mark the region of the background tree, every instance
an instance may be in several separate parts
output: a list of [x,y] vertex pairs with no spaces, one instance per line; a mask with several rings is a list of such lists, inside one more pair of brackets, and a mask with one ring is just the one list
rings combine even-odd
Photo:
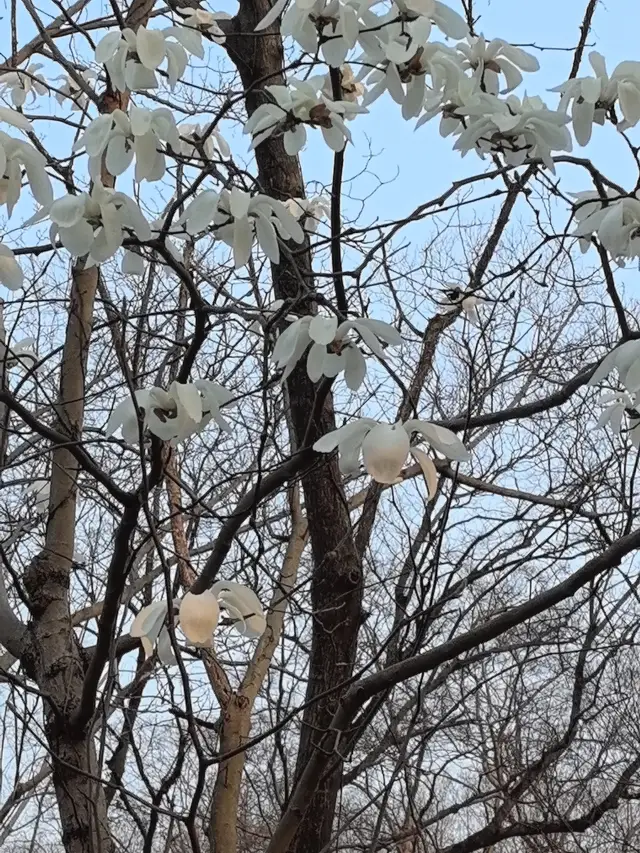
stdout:
[[[623,264],[640,256],[637,125],[640,120],[640,63],[627,59],[608,70],[595,45],[598,17],[623,12],[574,3],[576,43],[559,48],[489,39],[489,7],[424,0],[381,4],[243,1],[226,12],[149,0],[34,4],[28,0],[7,9],[0,117],[0,194],[4,218],[0,280],[8,291],[0,327],[0,675],[4,712],[0,750],[0,848],[85,853],[176,851],[228,853],[471,853],[475,851],[633,851],[639,847],[640,739],[635,686],[639,678],[636,495],[640,370],[634,272]],[[420,202],[396,193],[367,129],[391,117],[404,141],[407,121],[425,141],[423,159],[406,163]],[[536,89],[537,53],[560,56],[566,66],[552,103],[512,92]],[[448,148],[440,134],[464,155],[456,181],[443,177]],[[605,163],[596,156],[599,134],[607,141]]]

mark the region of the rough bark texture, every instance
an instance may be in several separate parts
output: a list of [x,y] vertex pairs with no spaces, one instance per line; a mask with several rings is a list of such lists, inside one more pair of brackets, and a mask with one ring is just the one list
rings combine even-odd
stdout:
[[[68,853],[111,852],[112,848],[107,826],[106,803],[102,787],[97,782],[97,760],[90,731],[77,738],[68,724],[80,704],[84,674],[83,657],[73,630],[69,601],[69,592],[74,548],[76,501],[79,464],[66,448],[62,447],[53,452],[49,515],[44,549],[25,572],[25,587],[30,598],[32,613],[33,660],[30,667],[40,688],[50,699],[45,708],[45,730],[51,754],[54,786],[61,819],[63,842]],[[73,273],[67,328],[62,363],[57,411],[57,428],[75,440],[80,440],[83,422],[85,378],[98,273],[95,268],[84,270],[80,261]]]
[[[79,728],[72,723],[81,706],[87,663],[74,632],[70,609],[69,594],[74,555],[79,462],[63,445],[52,452],[49,509],[44,548],[25,573],[25,588],[30,599],[32,619],[29,628],[32,641],[23,662],[45,697],[45,731],[51,756],[52,776],[60,815],[63,843],[67,853],[112,853],[113,845],[108,828],[106,797],[101,783],[91,724]],[[96,267],[85,269],[83,260],[78,260],[73,267],[56,413],[56,428],[73,442],[82,440],[87,365],[99,271]],[[147,20],[153,5],[152,0],[133,0],[126,23],[134,29]],[[99,110],[104,113],[128,107],[128,93],[105,92]],[[114,179],[103,171],[102,183],[113,187]]]
[[[307,700],[329,693],[311,704],[305,712],[296,772],[298,777],[308,762],[323,729],[328,726],[343,691],[340,687],[352,674],[361,615],[362,579],[361,564],[356,550],[346,501],[336,462],[332,461],[318,466],[302,480],[314,565],[311,587],[311,600],[314,618]],[[231,23],[227,46],[247,91],[246,104],[249,115],[265,98],[259,87],[282,83],[283,49],[279,32],[254,34],[255,25],[270,9],[270,0],[251,0],[242,3],[238,15]],[[322,849],[330,839],[341,774],[339,766],[323,780],[309,802],[303,825],[291,848],[294,853],[313,853]],[[256,148],[256,158],[263,192],[281,199],[305,196],[304,183],[298,158],[286,155],[281,139],[270,138]],[[292,373],[288,386],[294,440],[297,446],[335,428],[332,398],[328,395],[318,421],[307,430],[317,391],[302,365]],[[308,311],[312,300],[313,284],[309,251],[293,245],[291,259],[284,256],[281,263],[271,268],[277,298],[298,299],[297,306]]]

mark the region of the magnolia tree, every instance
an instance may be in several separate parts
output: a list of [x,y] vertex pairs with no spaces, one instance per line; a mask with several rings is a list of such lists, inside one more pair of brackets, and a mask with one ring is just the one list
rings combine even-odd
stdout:
[[[627,60],[610,69],[588,39],[598,0],[578,12],[564,79],[541,99],[536,53],[484,31],[480,3],[431,0],[245,0],[225,11],[179,0],[35,5],[25,0],[7,13],[0,113],[0,201],[3,207],[0,277],[5,293],[0,330],[0,635],[3,702],[0,847],[78,853],[181,851],[229,853],[559,851],[635,849],[640,818],[638,591],[632,556],[640,546],[635,478],[640,440],[640,333],[621,278],[640,255],[639,178],[640,62]],[[385,113],[425,134],[439,121],[440,135],[413,177],[424,199],[393,219],[368,190],[358,203],[358,179],[370,187],[375,165],[357,124],[386,101]],[[622,187],[581,149],[607,131],[631,170]],[[451,146],[478,169],[446,186],[434,166]]]

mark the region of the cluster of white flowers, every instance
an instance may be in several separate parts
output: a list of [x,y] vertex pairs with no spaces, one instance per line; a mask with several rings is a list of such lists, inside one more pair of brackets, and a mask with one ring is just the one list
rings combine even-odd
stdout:
[[572,235],[578,237],[581,250],[585,253],[590,245],[590,239],[594,232],[620,266],[624,266],[625,258],[640,257],[640,192],[630,196],[623,196],[608,187],[606,191],[607,198],[603,198],[596,192],[590,191],[572,194],[577,200],[574,216],[578,223]]
[[435,495],[438,478],[436,467],[425,451],[411,445],[410,436],[415,433],[434,450],[447,458],[457,461],[468,461],[469,452],[462,442],[453,432],[436,424],[416,419],[412,419],[405,422],[399,421],[392,425],[367,418],[360,418],[323,436],[314,443],[314,450],[323,453],[329,453],[338,448],[340,471],[346,475],[353,475],[359,472],[361,454],[366,472],[378,483],[392,485],[402,482],[401,472],[410,453],[420,465],[426,481],[430,498]]
[[356,333],[378,358],[385,359],[385,352],[380,341],[390,346],[400,346],[402,342],[401,336],[394,327],[380,320],[365,318],[347,320],[339,324],[336,317],[326,317],[318,314],[300,317],[286,316],[291,325],[279,335],[271,357],[278,368],[283,370],[282,381],[286,379],[309,347],[306,364],[307,374],[314,383],[323,376],[332,378],[344,371],[347,388],[357,391],[366,376],[366,361],[359,348]]
[[[232,581],[218,581],[208,590],[198,595],[187,592],[180,602],[177,617],[174,614],[173,623],[179,626],[187,641],[196,647],[213,648],[213,636],[219,622],[221,609],[232,622],[232,627],[243,636],[251,638],[260,637],[266,628],[266,618],[258,597],[249,587]],[[169,666],[176,662],[167,626],[168,610],[167,601],[159,601],[142,608],[137,615],[130,629],[131,636],[140,639],[148,659],[156,647],[160,663]]]
[[137,411],[140,411],[143,430],[147,429],[157,437],[175,444],[202,430],[213,420],[227,433],[231,432],[230,426],[220,411],[221,407],[229,404],[232,398],[231,393],[215,381],[204,379],[199,379],[192,383],[185,384],[174,381],[167,391],[158,387],[135,391],[135,400],[130,396],[115,406],[106,427],[106,435],[111,436],[120,428],[124,440],[130,444],[138,444],[140,431]]
[[162,107],[152,110],[142,108],[132,105],[128,114],[119,109],[99,116],[89,123],[86,129],[73,146],[74,151],[84,148],[89,158],[89,172],[95,181],[99,179],[103,155],[106,168],[111,175],[118,176],[124,173],[136,158],[134,178],[137,182],[159,180],[165,175],[166,166],[162,143],[166,143],[174,153],[179,152],[182,145],[173,113],[169,109]]
[[149,224],[135,201],[125,194],[103,186],[95,181],[90,193],[83,192],[77,195],[68,195],[57,199],[37,213],[27,224],[32,224],[48,217],[51,221],[50,236],[53,246],[58,238],[73,257],[87,256],[86,267],[102,263],[110,258],[118,251],[127,235],[132,235],[142,242],[152,240],[152,234]]
[[299,223],[284,204],[264,194],[253,195],[234,187],[231,191],[224,190],[220,193],[212,190],[204,190],[186,208],[176,224],[176,233],[183,225],[188,235],[198,234],[213,224],[216,236],[232,248],[236,269],[246,265],[250,259],[254,238],[271,262],[278,263],[280,256],[278,236],[285,241],[304,242],[304,233]]
[[196,12],[187,18],[190,23],[184,27],[170,27],[160,30],[139,26],[136,33],[129,27],[107,33],[96,46],[95,55],[96,62],[104,64],[116,89],[120,91],[141,91],[158,88],[157,72],[166,60],[166,73],[170,87],[174,88],[186,69],[188,62],[188,52],[203,58],[202,31],[207,29],[212,37],[222,41],[224,37],[213,19],[207,24],[202,25],[197,22],[197,16]]
[[625,130],[636,125],[640,120],[640,61],[624,61],[618,64],[611,75],[608,75],[604,58],[599,52],[594,51],[589,54],[589,61],[596,76],[576,78],[568,80],[551,90],[562,94],[559,109],[567,111],[571,105],[574,134],[578,143],[583,146],[590,141],[593,123],[603,125],[606,118],[617,102],[624,118],[617,123],[620,130]]
[[597,424],[601,429],[609,425],[615,434],[620,434],[625,420],[627,424],[626,430],[633,445],[640,450],[640,415],[637,410],[637,406],[640,401],[640,340],[628,340],[607,354],[590,378],[589,385],[597,385],[615,370],[618,374],[618,379],[625,389],[606,393],[601,396],[598,402],[606,407],[601,414]]
[[274,85],[265,87],[274,102],[259,105],[245,124],[244,132],[253,136],[252,144],[254,148],[271,136],[282,136],[286,153],[295,157],[304,146],[307,139],[306,127],[320,128],[327,145],[334,151],[341,151],[352,136],[344,121],[360,113],[366,113],[367,109],[353,100],[333,100],[324,93],[326,82],[325,75],[318,76],[302,81],[292,78],[289,86]]
[[17,107],[23,107],[29,95],[34,99],[38,95],[45,95],[48,90],[43,76],[37,73],[42,67],[42,63],[31,63],[23,70],[13,70],[0,74],[0,85],[3,91],[8,91],[13,104]]
[[[58,87],[54,97],[60,105],[64,105],[68,99],[72,101],[71,107],[72,111],[84,111],[87,107],[89,99],[86,93],[76,79],[68,75],[62,75],[53,79],[57,81],[62,80],[62,85]],[[89,85],[95,82],[97,75],[92,69],[86,69],[76,74]]]

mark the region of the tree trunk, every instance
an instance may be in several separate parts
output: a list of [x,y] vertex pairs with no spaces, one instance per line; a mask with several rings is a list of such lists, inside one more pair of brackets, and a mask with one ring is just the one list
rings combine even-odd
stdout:
[[[306,700],[310,703],[305,711],[295,777],[302,772],[335,711],[346,682],[352,674],[361,615],[362,581],[361,564],[354,544],[352,527],[336,461],[323,462],[303,477],[302,482],[314,563],[311,590],[313,629]],[[270,31],[254,36],[255,25],[270,9],[270,0],[248,0],[242,3],[237,17],[230,23],[226,45],[248,92],[246,99],[247,112],[251,114],[265,97],[258,86],[283,84],[283,46],[279,32]],[[291,848],[292,853],[318,853],[330,840],[342,768],[338,765],[334,772],[323,779],[309,802],[303,825]],[[262,191],[281,200],[306,195],[298,157],[287,156],[281,139],[270,137],[255,149]],[[332,396],[328,394],[321,414],[308,433],[309,419],[313,411],[318,389],[308,378],[303,361],[292,374],[288,382],[294,445],[300,447],[306,434],[308,442],[335,428]],[[296,245],[291,259],[283,254],[281,262],[271,266],[277,298],[298,300],[297,305],[308,312],[313,306],[313,282],[310,252]],[[328,691],[328,695],[314,702],[314,698]]]

